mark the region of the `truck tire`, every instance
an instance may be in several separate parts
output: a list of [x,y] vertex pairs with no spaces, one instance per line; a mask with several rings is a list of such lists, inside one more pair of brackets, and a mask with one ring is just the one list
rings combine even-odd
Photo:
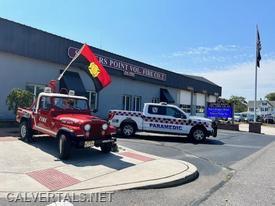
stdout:
[[112,149],[112,143],[105,143],[100,146],[102,152],[105,153],[110,153]]
[[63,133],[61,133],[59,137],[59,158],[62,159],[68,159],[70,155],[71,151],[71,142],[68,136],[69,135],[67,135]]
[[132,123],[123,123],[121,127],[121,132],[124,137],[130,137],[134,135],[136,130],[135,127],[136,126]]
[[204,142],[206,139],[206,133],[204,129],[200,127],[197,127],[193,128],[190,132],[189,137],[193,142],[198,143]]
[[20,134],[20,135],[19,139],[23,140],[25,142],[32,142],[33,140],[33,133],[32,128],[31,128],[29,123],[26,121],[22,121],[19,126]]

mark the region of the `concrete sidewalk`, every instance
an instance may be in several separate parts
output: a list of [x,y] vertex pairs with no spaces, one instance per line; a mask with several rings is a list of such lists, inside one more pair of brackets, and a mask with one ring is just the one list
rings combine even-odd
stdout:
[[236,206],[267,205],[275,205],[275,141],[261,150],[257,152],[245,159],[231,166],[233,170],[234,168],[235,172],[232,178],[222,187],[215,192],[205,201],[199,205],[232,205]]
[[[271,135],[275,135],[275,127],[262,125],[261,128],[261,132],[262,134]],[[249,130],[249,124],[239,124],[239,130],[241,131],[248,132]]]
[[57,192],[99,192],[120,190],[136,188],[156,188],[172,186],[178,184],[182,184],[194,180],[198,175],[197,167],[187,162],[163,158],[135,151],[129,148],[119,147],[119,153],[104,154],[95,148],[89,149],[74,150],[70,160],[66,161],[62,161],[57,158],[57,142],[53,139],[40,137],[33,144],[27,144],[11,136],[5,137],[1,136],[0,141],[0,195],[5,197],[8,192],[48,192],[52,191]]

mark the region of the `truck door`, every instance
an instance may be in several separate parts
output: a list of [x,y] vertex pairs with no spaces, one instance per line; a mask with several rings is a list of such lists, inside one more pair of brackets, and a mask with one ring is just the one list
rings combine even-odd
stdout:
[[165,112],[164,107],[157,105],[148,105],[146,109],[146,111],[144,111],[143,126],[143,130],[148,131],[161,131],[160,124],[159,124],[161,120],[165,114]]
[[46,96],[41,96],[39,100],[39,102],[37,112],[35,115],[35,128],[41,132],[51,135],[53,135],[54,132],[51,130],[51,126],[52,120],[50,113],[51,106],[51,102],[50,97]]
[[166,106],[166,118],[168,118],[172,121],[171,122],[170,124],[172,125],[171,128],[169,128],[172,132],[173,133],[182,134],[186,134],[187,132],[187,128],[185,124],[183,124],[183,120],[186,119],[186,115],[180,110],[178,108]]

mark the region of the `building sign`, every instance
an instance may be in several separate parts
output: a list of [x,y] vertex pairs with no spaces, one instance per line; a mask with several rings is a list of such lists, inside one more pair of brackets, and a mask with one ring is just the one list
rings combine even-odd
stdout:
[[232,118],[233,116],[233,106],[224,100],[222,99],[218,99],[217,102],[212,103],[208,103],[207,110],[207,117],[212,118]]
[[[149,78],[155,79],[163,81],[166,81],[166,74],[161,72],[159,72],[149,69],[134,65],[115,59],[101,55],[97,54],[95,54],[102,65],[107,67],[110,68],[122,71],[123,73],[123,75],[128,76],[134,77],[136,75],[143,76]],[[73,58],[79,49],[74,47],[69,47],[68,50],[68,56],[71,58]]]

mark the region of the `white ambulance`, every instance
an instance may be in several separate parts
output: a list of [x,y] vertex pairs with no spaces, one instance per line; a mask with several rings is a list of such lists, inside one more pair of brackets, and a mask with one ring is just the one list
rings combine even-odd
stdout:
[[217,127],[215,123],[211,119],[200,117],[194,116],[190,116],[185,113],[177,106],[164,103],[145,103],[144,105],[143,112],[132,111],[118,110],[110,110],[108,118],[111,125],[119,129],[122,135],[128,137],[133,136],[137,131],[141,131],[172,134],[187,135],[191,139],[196,142],[200,142],[204,141],[207,137],[211,136],[216,137],[217,135]]

